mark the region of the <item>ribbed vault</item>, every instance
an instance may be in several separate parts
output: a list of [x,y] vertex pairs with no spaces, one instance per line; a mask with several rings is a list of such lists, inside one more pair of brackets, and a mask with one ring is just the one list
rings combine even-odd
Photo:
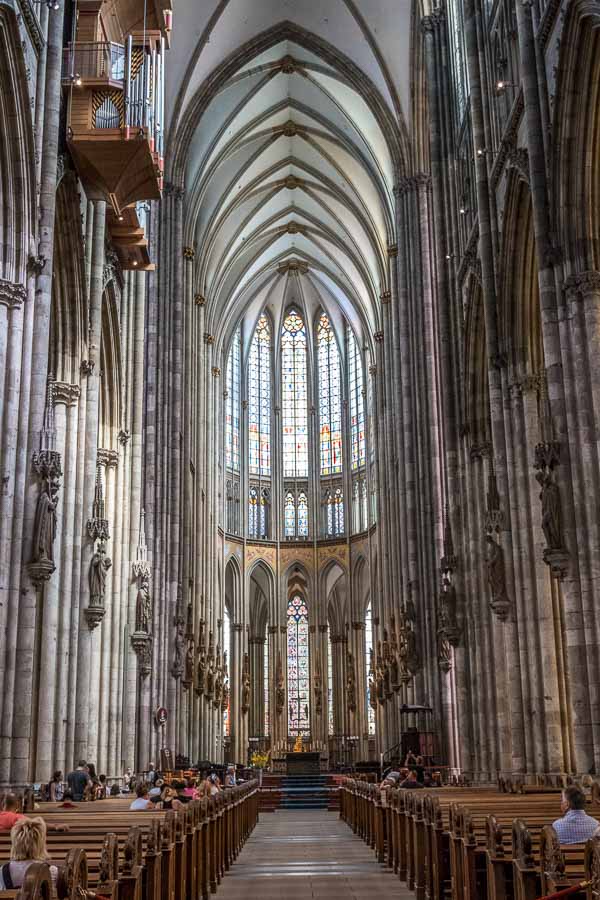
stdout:
[[[394,9],[394,35],[376,35],[378,18],[386,15],[385,5],[365,23],[358,4],[337,0],[324,11],[321,4],[257,2],[250,11],[237,0],[216,4],[195,45],[191,46],[199,27],[186,28],[188,10],[178,11],[170,63],[172,179],[183,182],[186,201],[185,242],[196,249],[195,292],[206,305],[206,323],[222,351],[241,316],[252,306],[258,314],[268,303],[275,316],[284,298],[288,272],[298,274],[302,304],[323,306],[334,321],[338,306],[365,344],[380,327],[380,296],[389,290],[388,247],[396,242],[394,189],[406,166],[410,4]],[[386,44],[396,47],[395,56],[386,57]],[[405,57],[398,61],[398,48],[406,47]]]

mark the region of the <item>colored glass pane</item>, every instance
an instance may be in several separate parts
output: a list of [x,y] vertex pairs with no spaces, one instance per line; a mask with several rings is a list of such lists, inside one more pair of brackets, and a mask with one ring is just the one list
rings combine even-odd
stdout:
[[249,493],[248,516],[248,533],[250,537],[258,537],[258,526],[259,522],[258,517],[258,492],[256,488],[251,488]]
[[288,312],[283,324],[281,337],[282,415],[283,459],[283,477],[308,477],[308,421],[307,398],[307,340],[305,326],[301,317],[295,310]]
[[264,734],[269,736],[270,730],[269,705],[269,654],[268,639],[264,645],[263,685],[264,689]]
[[351,436],[351,466],[353,471],[366,465],[365,429],[364,389],[362,362],[361,354],[352,329],[348,325],[347,330],[349,386],[350,402]]
[[339,350],[333,329],[327,316],[323,313],[320,317],[317,332],[318,356],[320,441],[320,471],[322,476],[342,473],[342,425],[341,370]]
[[290,736],[296,736],[300,734],[308,734],[310,729],[309,646],[308,610],[303,598],[299,595],[294,595],[288,604],[287,617],[287,675],[288,697],[288,732]]
[[334,735],[334,721],[333,698],[333,658],[331,638],[330,628],[328,625],[328,685],[327,689],[328,703],[328,731],[329,735]]
[[[230,622],[230,617],[227,608],[224,609],[223,626],[223,638],[224,658],[226,663],[230,656],[231,637]],[[223,711],[223,733],[226,737],[230,735],[230,704],[229,699],[226,707]],[[230,695],[229,691],[228,698]]]
[[226,381],[226,440],[225,444],[226,454],[226,466],[236,472],[239,472],[240,466],[240,371],[241,349],[241,333],[239,327],[234,336],[228,357]]
[[248,436],[249,470],[251,474],[268,476],[271,472],[271,446],[270,442],[271,418],[271,332],[268,318],[264,315],[259,318],[251,344],[248,371]]
[[308,502],[306,493],[302,491],[298,494],[297,509],[297,536],[301,538],[308,537],[309,532],[308,513]]

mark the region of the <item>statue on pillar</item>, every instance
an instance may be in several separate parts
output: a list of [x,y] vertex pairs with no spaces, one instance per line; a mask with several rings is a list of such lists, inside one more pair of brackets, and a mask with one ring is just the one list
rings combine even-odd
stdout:
[[490,606],[503,621],[508,614],[509,604],[506,587],[506,579],[504,553],[502,546],[489,532],[486,536],[486,563],[488,584],[490,589]]
[[542,509],[542,527],[548,550],[563,550],[561,503],[559,489],[554,479],[552,469],[544,469],[536,472],[536,478],[541,487],[540,497]]
[[106,580],[108,571],[112,565],[111,559],[106,555],[104,542],[100,542],[91,559],[88,579],[89,583],[91,605],[95,607],[104,607],[105,602]]
[[355,677],[353,655],[349,650],[347,653],[347,668],[346,691],[346,697],[348,709],[354,713],[357,705],[356,700],[356,681]]
[[249,710],[250,706],[251,684],[249,658],[248,652],[244,653],[242,671],[242,684],[241,703],[242,713],[246,714]]
[[280,716],[284,709],[285,703],[285,687],[283,673],[283,669],[281,657],[281,651],[279,651],[277,659],[276,678],[276,707],[277,715]]
[[136,601],[136,632],[149,634],[151,629],[152,617],[152,605],[150,595],[150,574],[149,569],[144,569],[139,576],[139,586]]
[[36,511],[34,530],[33,555],[32,563],[44,562],[54,564],[54,555],[53,548],[56,535],[57,523],[56,511],[58,503],[58,495],[59,485],[57,477],[51,475],[45,481],[44,486],[38,500]]

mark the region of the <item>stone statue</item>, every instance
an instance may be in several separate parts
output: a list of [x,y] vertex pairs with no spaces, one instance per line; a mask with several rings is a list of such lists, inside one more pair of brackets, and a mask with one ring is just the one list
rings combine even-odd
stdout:
[[535,475],[541,487],[540,497],[542,508],[542,526],[548,549],[553,550],[559,550],[563,549],[560,493],[557,485],[550,470],[542,470]]
[[183,618],[180,614],[175,617],[175,630],[174,659],[172,671],[175,678],[179,678],[183,671],[183,657],[184,635],[184,622]]
[[348,650],[347,657],[347,669],[346,692],[346,696],[348,708],[351,712],[355,712],[356,708],[356,687],[353,658],[352,653]]
[[415,632],[412,627],[408,626],[406,630],[406,664],[409,671],[414,674],[418,671],[420,663],[420,656],[417,644],[417,637]]
[[103,543],[101,543],[94,553],[90,563],[89,578],[90,598],[92,606],[103,607],[105,600],[105,594],[107,573],[112,564],[111,559],[106,556]]
[[251,685],[249,659],[248,653],[245,653],[243,658],[242,675],[242,691],[241,700],[242,712],[246,713],[250,707]]
[[58,479],[50,478],[46,480],[45,485],[38,499],[36,511],[34,530],[33,562],[47,561],[54,562],[53,547],[56,534],[57,520],[56,511],[58,503]]
[[492,605],[506,602],[506,580],[503,548],[490,534],[486,534],[486,561],[488,582],[490,589]]
[[136,632],[150,633],[152,617],[152,607],[149,588],[150,578],[149,571],[144,571],[140,576],[140,581],[136,603]]
[[195,653],[194,642],[193,640],[188,640],[188,644],[186,652],[185,667],[185,681],[190,684],[193,682],[194,674],[194,657]]
[[199,648],[197,667],[197,671],[196,692],[198,695],[202,695],[205,689],[206,667],[206,654],[202,643]]
[[276,679],[276,711],[279,716],[283,711],[285,703],[285,689],[281,656],[281,652],[279,652],[277,660]]

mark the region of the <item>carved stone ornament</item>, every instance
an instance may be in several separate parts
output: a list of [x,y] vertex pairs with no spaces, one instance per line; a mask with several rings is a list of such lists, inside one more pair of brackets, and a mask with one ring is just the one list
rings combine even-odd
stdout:
[[452,667],[452,652],[450,643],[446,640],[442,634],[438,632],[438,663],[440,670],[446,673],[450,671]]
[[138,660],[138,672],[142,678],[146,678],[150,673],[152,669],[152,639],[150,635],[136,632],[131,638],[131,643]]
[[150,634],[152,625],[152,601],[150,595],[150,573],[147,567],[141,570],[138,579],[138,591],[136,601],[136,622],[135,629],[136,633]]
[[442,638],[452,646],[459,646],[462,629],[462,611],[459,607],[459,603],[455,586],[452,582],[450,576],[447,574],[442,577],[442,584],[439,597],[439,611],[438,616],[439,620],[438,631]]
[[204,695],[207,664],[207,660],[206,649],[204,639],[204,622],[201,620],[198,643],[198,655],[196,669],[196,676],[195,691],[197,696]]
[[19,307],[26,301],[27,293],[25,286],[21,284],[17,284],[0,278],[0,304],[7,306],[10,309]]
[[184,671],[182,681],[182,686],[186,691],[190,688],[194,681],[195,657],[195,643],[193,637],[188,637],[185,659]]
[[53,450],[43,450],[38,453],[34,454],[32,462],[34,470],[41,480],[42,485],[36,509],[33,538],[32,557],[28,567],[29,574],[34,584],[38,586],[49,580],[56,568],[54,560],[54,543],[56,535],[57,521],[56,511],[58,502],[59,479],[62,475],[60,454]]
[[323,689],[320,659],[318,656],[315,664],[315,671],[313,687],[315,706],[315,712],[317,717],[321,716],[322,710]]

